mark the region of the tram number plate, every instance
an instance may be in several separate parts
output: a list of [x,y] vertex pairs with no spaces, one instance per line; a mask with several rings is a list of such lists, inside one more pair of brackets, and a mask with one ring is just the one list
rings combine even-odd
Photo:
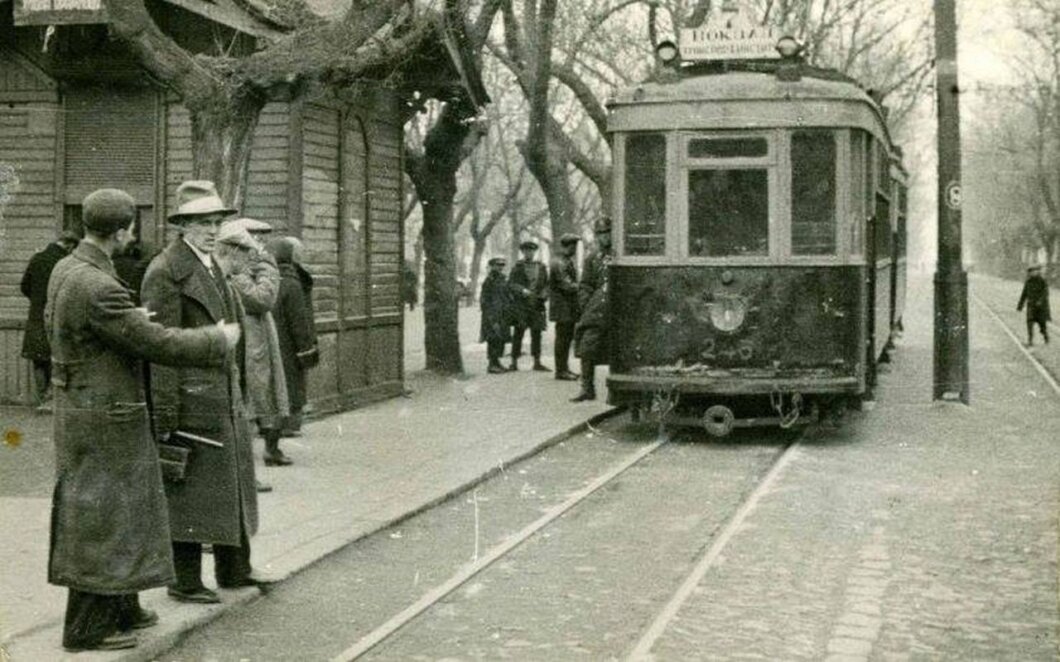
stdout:
[[947,186],[945,192],[945,202],[948,208],[952,210],[957,211],[961,209],[962,199],[962,190],[961,186],[958,182],[952,181]]

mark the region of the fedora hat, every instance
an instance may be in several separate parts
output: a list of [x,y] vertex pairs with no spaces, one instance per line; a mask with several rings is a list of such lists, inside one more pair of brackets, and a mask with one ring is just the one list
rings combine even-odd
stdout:
[[247,217],[241,217],[231,220],[225,221],[224,226],[239,227],[244,229],[251,233],[268,233],[273,230],[272,225],[267,222]]
[[538,243],[532,240],[523,240],[519,245],[520,250],[537,250],[539,247]]
[[193,180],[182,182],[176,192],[177,209],[168,215],[170,221],[178,223],[190,217],[216,214],[231,215],[237,213],[236,209],[227,206],[221,198],[213,182],[206,180]]

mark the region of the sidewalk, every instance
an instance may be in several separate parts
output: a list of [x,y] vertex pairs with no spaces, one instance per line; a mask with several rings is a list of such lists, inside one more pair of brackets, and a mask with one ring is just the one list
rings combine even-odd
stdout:
[[[608,409],[602,400],[577,406],[567,401],[576,391],[577,383],[555,381],[550,374],[523,371],[501,375],[485,375],[475,352],[466,365],[472,376],[462,381],[421,372],[407,376],[411,397],[399,398],[306,424],[304,438],[284,440],[283,446],[297,464],[282,468],[265,468],[258,462],[258,476],[273,484],[274,492],[259,495],[261,529],[253,541],[254,566],[283,574],[295,572],[341,547],[431,505],[561,437]],[[60,626],[65,604],[65,590],[46,584],[50,484],[38,466],[35,483],[20,490],[0,485],[0,553],[6,562],[0,580],[0,641],[12,660],[35,662],[76,658],[62,652]],[[162,588],[140,594],[143,606],[159,611],[161,624],[140,633],[139,648],[117,653],[77,653],[76,660],[148,660],[169,646],[180,634],[218,616],[221,611],[258,596],[257,588],[223,592],[224,604],[214,607],[180,604],[168,599]],[[19,421],[37,430],[37,437],[24,443],[50,444],[50,418],[25,415]],[[9,462],[16,451],[0,447],[2,462]],[[213,578],[209,566],[203,576]]]

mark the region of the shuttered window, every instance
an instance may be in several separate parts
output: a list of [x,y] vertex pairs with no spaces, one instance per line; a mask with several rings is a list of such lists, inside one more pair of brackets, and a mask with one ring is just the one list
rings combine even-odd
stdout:
[[119,188],[128,191],[140,205],[152,205],[154,201],[157,93],[150,89],[120,88],[75,87],[66,92],[64,102],[65,136],[65,163],[66,203],[77,204],[91,191],[104,187]]

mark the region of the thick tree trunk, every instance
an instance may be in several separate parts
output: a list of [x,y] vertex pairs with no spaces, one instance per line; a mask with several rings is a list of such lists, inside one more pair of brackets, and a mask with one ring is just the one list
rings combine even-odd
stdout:
[[[574,228],[573,215],[575,206],[568,173],[568,161],[558,154],[554,146],[547,144],[543,146],[528,145],[522,150],[528,168],[539,184],[545,197],[549,211],[553,243],[557,242],[562,234],[572,232]],[[548,141],[545,136],[541,135],[538,139]]]
[[463,372],[459,333],[456,251],[453,223],[453,204],[457,188],[456,173],[469,150],[466,142],[471,134],[468,118],[474,116],[474,109],[458,100],[447,104],[427,134],[423,155],[407,155],[406,168],[420,199],[423,212],[423,240],[425,255],[424,305],[426,369],[445,374],[458,374]]
[[245,96],[240,98],[216,99],[202,107],[190,106],[192,131],[193,173],[195,178],[211,180],[215,183],[223,199],[234,207],[241,209],[245,201],[248,167],[254,132],[265,100],[259,98]]

